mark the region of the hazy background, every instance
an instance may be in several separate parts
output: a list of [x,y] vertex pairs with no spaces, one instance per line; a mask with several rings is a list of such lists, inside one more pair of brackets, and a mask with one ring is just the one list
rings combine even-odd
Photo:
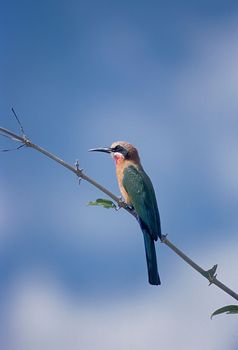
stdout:
[[[115,140],[126,140],[136,145],[140,152],[143,165],[153,181],[158,200],[163,232],[169,234],[169,238],[204,268],[209,268],[218,263],[218,277],[234,290],[238,291],[238,238],[238,156],[238,1],[219,0],[123,1],[18,1],[11,0],[0,2],[0,125],[18,132],[18,125],[12,117],[11,106],[15,108],[30,139],[72,164],[78,158],[86,173],[119,195],[113,161],[106,154],[91,154],[86,151],[91,147],[108,146]],[[33,150],[24,148],[17,152],[0,153],[0,346],[2,350],[89,350],[93,349],[184,350],[236,350],[238,346],[237,316],[219,316],[211,321],[208,316],[218,307],[236,302],[214,286],[208,287],[208,282],[190,268],[165,246],[157,244],[158,264],[162,282],[161,288],[148,285],[142,236],[136,221],[123,210],[117,211],[87,206],[87,202],[104,195],[84,181],[79,187],[75,175]],[[0,137],[0,149],[13,148],[14,143]]]

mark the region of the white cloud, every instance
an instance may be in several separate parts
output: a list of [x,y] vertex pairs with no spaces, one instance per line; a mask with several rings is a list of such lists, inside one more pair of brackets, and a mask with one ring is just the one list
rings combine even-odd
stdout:
[[[182,264],[174,280],[158,288],[146,286],[144,290],[137,294],[131,295],[124,299],[117,296],[106,301],[101,299],[80,299],[76,302],[62,294],[56,285],[49,279],[37,280],[35,277],[21,280],[12,294],[12,299],[8,302],[11,306],[7,333],[11,334],[10,344],[12,350],[35,350],[44,348],[45,350],[82,349],[86,350],[93,349],[123,349],[154,350],[160,348],[167,350],[173,349],[184,350],[218,350],[231,349],[232,345],[238,344],[237,329],[237,316],[219,316],[211,321],[209,317],[213,310],[228,303],[233,303],[232,299],[215,287],[207,287],[199,276],[189,270],[184,269]],[[202,260],[210,253],[212,257],[221,255],[224,275],[229,274],[230,266],[236,266],[237,255],[236,246],[230,243],[225,246],[221,246],[221,251],[215,249],[199,253],[198,260]],[[238,288],[237,280],[234,287]]]

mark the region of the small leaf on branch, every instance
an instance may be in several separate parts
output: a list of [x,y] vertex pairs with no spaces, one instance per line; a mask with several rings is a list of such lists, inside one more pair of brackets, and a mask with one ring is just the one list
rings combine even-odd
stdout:
[[238,305],[227,305],[227,306],[217,309],[211,316],[211,320],[213,316],[224,313],[229,314],[234,314],[238,313]]
[[100,198],[95,201],[92,201],[88,202],[88,205],[95,206],[101,206],[107,209],[114,208],[112,209],[116,209],[117,207],[114,202],[111,202],[113,201],[106,199],[102,199]]

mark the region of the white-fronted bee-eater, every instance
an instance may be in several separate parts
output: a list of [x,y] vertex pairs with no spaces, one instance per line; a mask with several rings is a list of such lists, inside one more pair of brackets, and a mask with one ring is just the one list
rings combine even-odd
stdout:
[[89,150],[94,151],[109,153],[111,154],[115,161],[116,167],[116,173],[120,190],[121,193],[127,205],[133,207],[137,215],[138,221],[142,230],[144,239],[145,248],[149,283],[153,285],[159,285],[161,284],[158,272],[156,254],[154,241],[162,238],[159,212],[154,189],[150,179],[142,167],[137,149],[132,145],[123,141],[115,142],[109,148],[97,148]]

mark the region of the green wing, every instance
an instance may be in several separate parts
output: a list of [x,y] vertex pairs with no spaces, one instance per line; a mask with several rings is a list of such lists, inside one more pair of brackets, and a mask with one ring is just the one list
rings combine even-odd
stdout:
[[147,227],[149,233],[154,240],[157,240],[161,235],[160,219],[159,214],[156,198],[153,186],[150,179],[144,171],[142,167],[138,169],[135,166],[131,165],[129,167],[125,168],[123,176],[123,185],[131,199],[132,204],[139,217]]

